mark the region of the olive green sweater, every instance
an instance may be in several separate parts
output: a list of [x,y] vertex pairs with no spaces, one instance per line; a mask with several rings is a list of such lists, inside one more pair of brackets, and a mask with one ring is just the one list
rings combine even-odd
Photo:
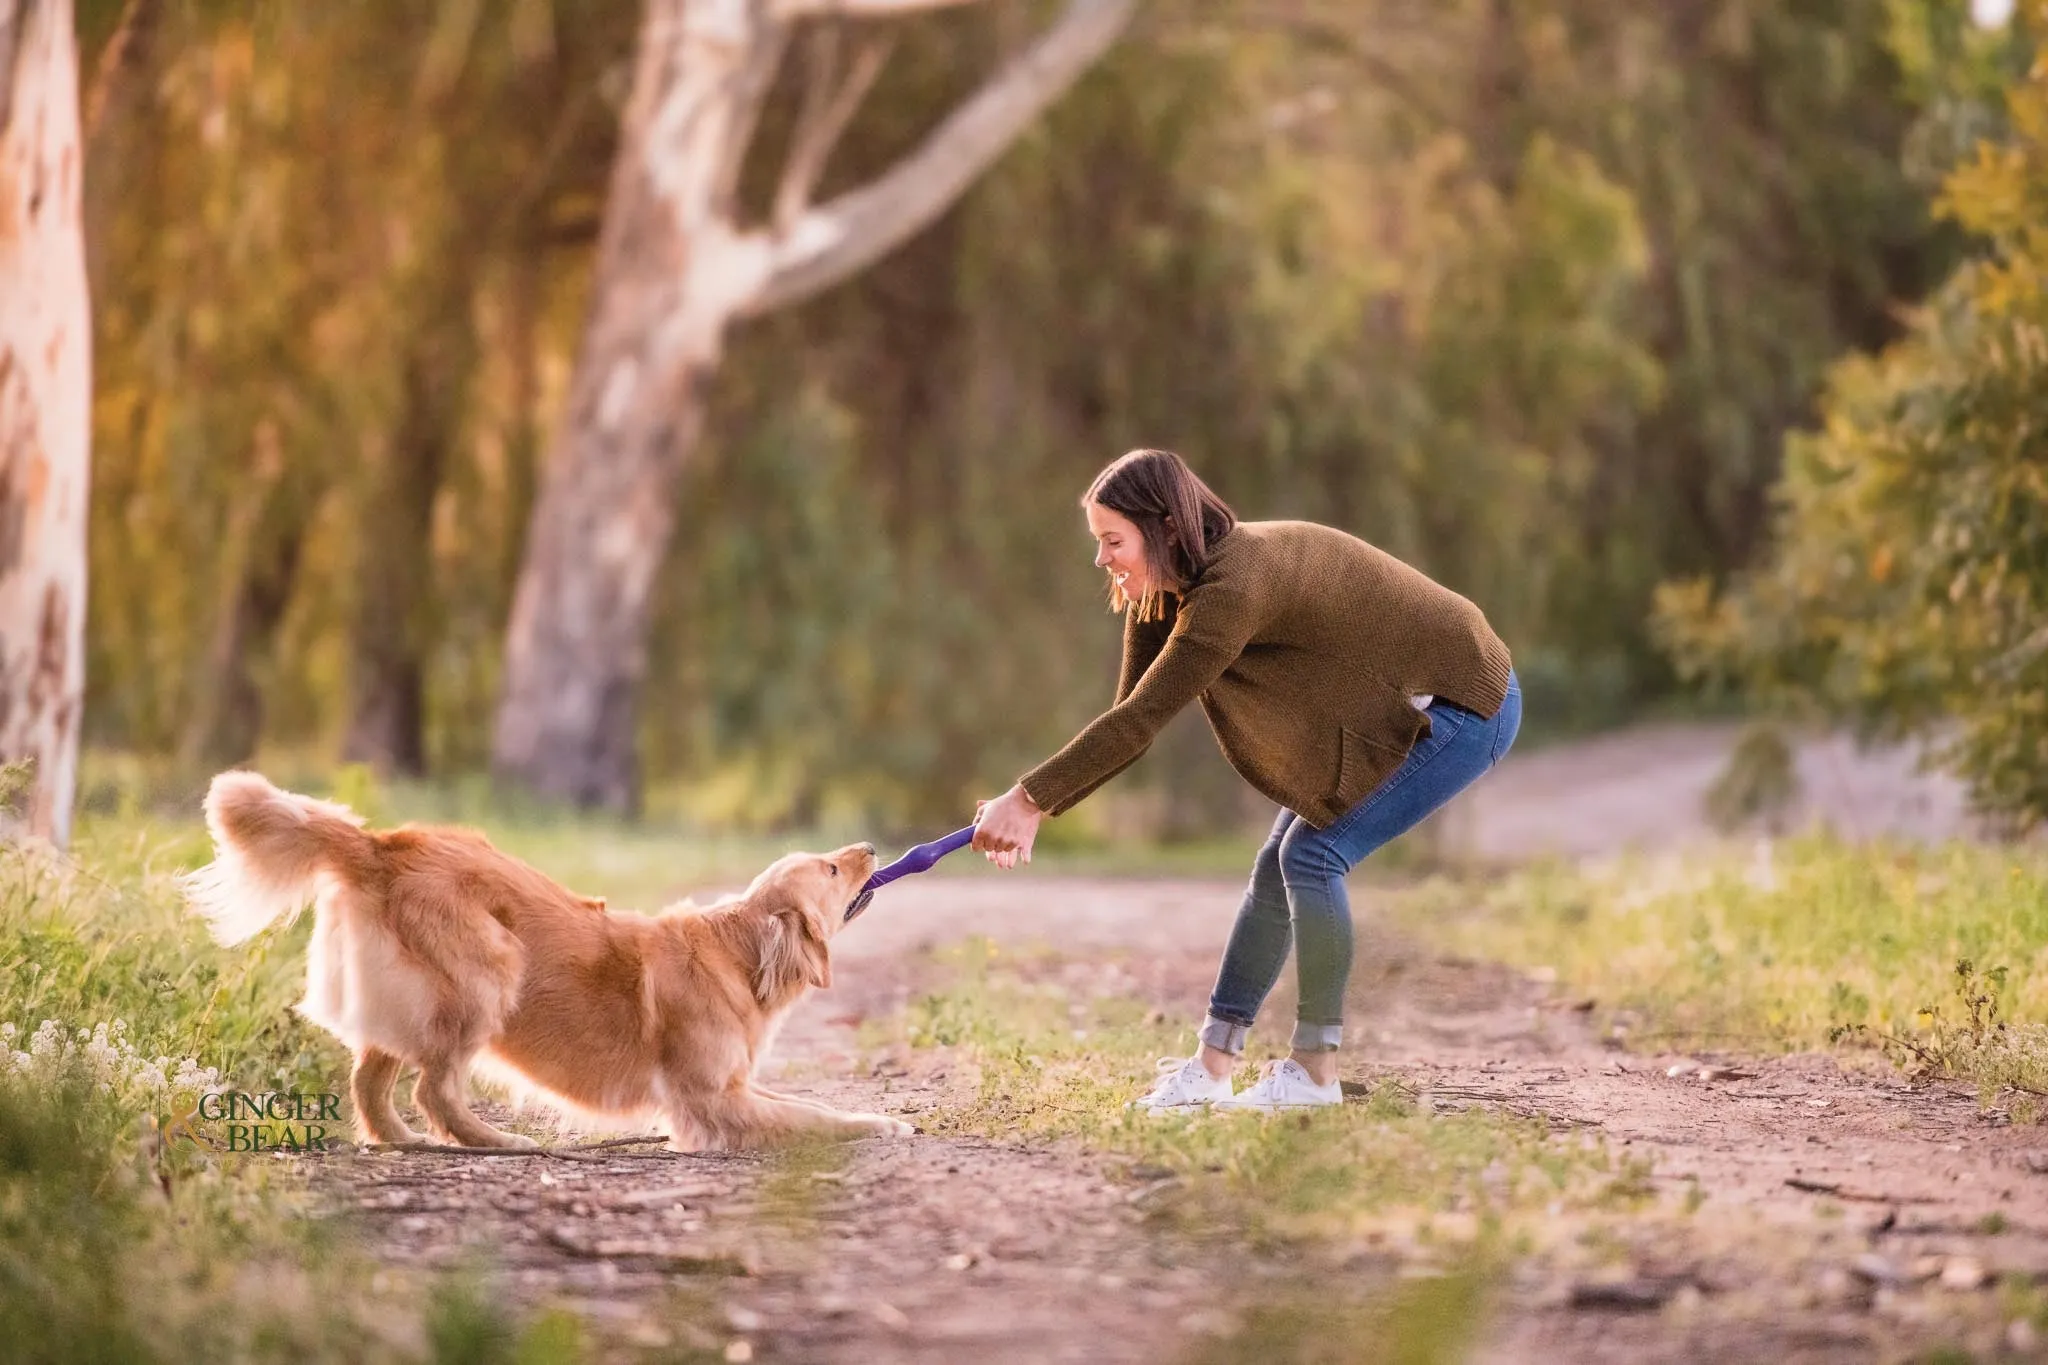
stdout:
[[1491,718],[1507,696],[1511,654],[1474,604],[1360,538],[1311,522],[1241,522],[1212,548],[1209,565],[1159,620],[1142,623],[1128,615],[1116,702],[1055,755],[1020,779],[1031,799],[1048,814],[1060,814],[1139,758],[1170,718],[1198,697],[1226,759],[1253,787],[1321,829],[1351,808],[1396,769],[1431,723],[1409,698],[1424,692]]

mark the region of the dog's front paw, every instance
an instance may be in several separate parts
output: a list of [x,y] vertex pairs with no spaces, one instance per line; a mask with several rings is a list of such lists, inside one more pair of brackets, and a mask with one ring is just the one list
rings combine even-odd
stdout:
[[863,1130],[868,1136],[889,1137],[907,1137],[915,1134],[916,1130],[910,1123],[885,1115],[877,1114],[864,1114],[859,1116]]

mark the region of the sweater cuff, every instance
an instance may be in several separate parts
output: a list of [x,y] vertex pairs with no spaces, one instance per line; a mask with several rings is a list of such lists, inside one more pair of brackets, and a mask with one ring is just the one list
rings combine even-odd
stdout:
[[1038,771],[1035,769],[1018,780],[1018,785],[1045,816],[1052,816],[1058,813],[1054,810],[1048,785]]

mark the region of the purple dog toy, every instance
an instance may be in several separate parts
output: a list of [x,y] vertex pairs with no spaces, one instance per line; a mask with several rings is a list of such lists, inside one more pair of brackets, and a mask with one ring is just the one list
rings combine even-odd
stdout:
[[901,877],[929,869],[942,857],[971,843],[976,827],[971,825],[934,841],[916,846],[893,862],[877,870],[868,880],[846,913],[842,923],[848,923],[864,911],[872,899],[875,891]]

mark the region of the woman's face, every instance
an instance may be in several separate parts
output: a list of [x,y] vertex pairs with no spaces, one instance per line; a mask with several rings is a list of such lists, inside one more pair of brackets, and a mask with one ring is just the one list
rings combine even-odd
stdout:
[[1098,545],[1093,564],[1113,575],[1127,598],[1141,601],[1148,588],[1149,568],[1146,562],[1144,538],[1136,524],[1121,514],[1090,501],[1085,508],[1088,526]]

